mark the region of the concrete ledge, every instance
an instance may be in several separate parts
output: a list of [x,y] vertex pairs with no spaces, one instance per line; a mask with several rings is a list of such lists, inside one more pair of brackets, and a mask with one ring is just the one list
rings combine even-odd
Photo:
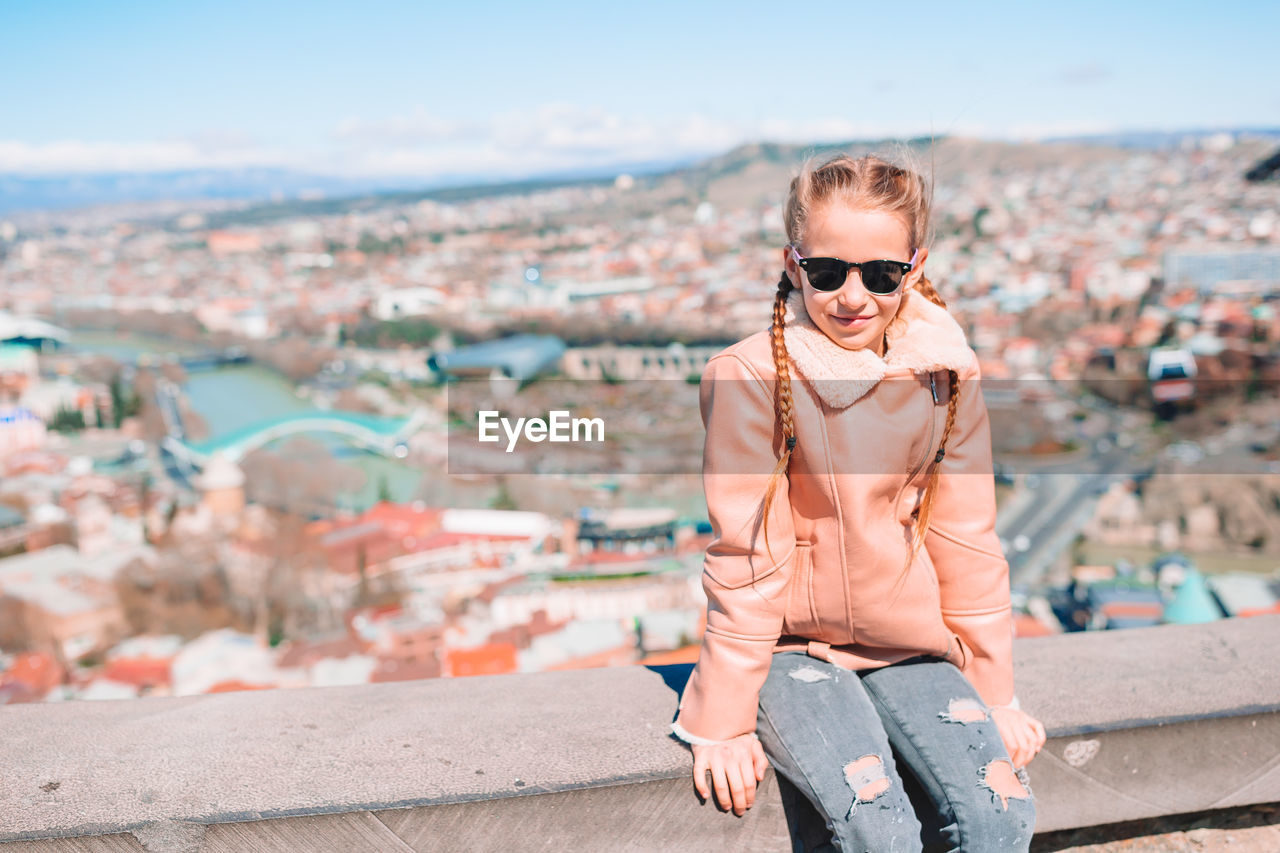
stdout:
[[[755,808],[741,820],[696,801],[689,780],[690,754],[665,733],[689,667],[626,668],[186,697],[0,707],[0,839],[17,851],[128,850],[170,851],[351,849],[356,850],[776,850],[788,847],[786,822],[770,775]],[[1194,626],[1172,626],[1019,640],[1015,645],[1018,691],[1025,708],[1043,720],[1051,740],[1028,769],[1038,804],[1037,832],[1280,800],[1280,614]]]

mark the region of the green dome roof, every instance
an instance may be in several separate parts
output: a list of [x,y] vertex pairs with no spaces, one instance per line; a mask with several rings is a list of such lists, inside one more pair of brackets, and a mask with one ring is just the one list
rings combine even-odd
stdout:
[[1173,600],[1164,610],[1163,621],[1167,623],[1190,624],[1214,621],[1224,618],[1222,612],[1207,587],[1204,579],[1200,572],[1193,568],[1187,568],[1184,580],[1177,589]]

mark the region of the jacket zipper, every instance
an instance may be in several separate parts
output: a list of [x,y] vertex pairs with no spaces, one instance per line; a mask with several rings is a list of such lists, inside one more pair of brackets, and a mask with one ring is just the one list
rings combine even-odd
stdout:
[[911,469],[898,493],[895,506],[900,502],[903,493],[907,487],[924,466],[929,458],[936,430],[936,422],[937,418],[936,407],[939,403],[934,372],[930,371],[930,389],[935,408],[930,414],[928,438],[926,439],[924,452],[918,463]]
[[937,418],[936,407],[939,403],[935,379],[935,374],[930,372],[930,389],[935,409],[931,410],[928,437],[925,443],[925,451],[920,460],[908,476],[907,480],[908,484],[916,476],[926,463],[932,450],[932,444],[936,431],[936,422]]

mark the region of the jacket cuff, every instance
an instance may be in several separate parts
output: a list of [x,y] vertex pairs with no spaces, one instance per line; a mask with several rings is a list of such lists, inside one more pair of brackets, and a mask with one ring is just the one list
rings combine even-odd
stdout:
[[[714,745],[726,742],[727,741],[715,740],[701,737],[688,732],[676,721],[671,724],[671,730],[678,738],[687,743],[697,745]],[[758,737],[753,731],[752,736],[758,738]]]
[[1016,710],[1021,710],[1020,702],[1015,694],[1010,702],[1002,705],[990,705],[991,708],[1002,707],[1010,708]]
[[713,742],[722,742],[756,730],[759,692],[768,675],[775,638],[742,639],[709,630],[705,633],[699,658],[681,695],[677,720],[686,732],[690,727],[702,737]]
[[945,622],[960,638],[966,649],[965,660],[961,670],[988,707],[1009,704],[1015,692],[1012,662],[1013,627],[1010,608],[1006,607],[991,613],[961,614],[944,614]]

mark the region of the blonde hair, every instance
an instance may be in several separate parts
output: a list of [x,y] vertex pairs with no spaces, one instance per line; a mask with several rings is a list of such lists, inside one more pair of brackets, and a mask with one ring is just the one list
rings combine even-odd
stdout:
[[[784,210],[785,233],[790,243],[799,247],[812,212],[836,200],[856,209],[884,211],[899,216],[907,230],[912,249],[927,246],[931,237],[931,188],[915,169],[896,165],[872,154],[856,159],[841,153],[814,167],[814,157],[807,159],[791,183]],[[787,297],[795,287],[784,269],[777,285],[770,334],[777,378],[774,408],[783,439],[781,456],[768,483],[763,509],[765,545],[768,550],[768,512],[780,478],[784,476],[796,444],[793,404],[786,346],[783,331]],[[933,461],[931,473],[918,511],[903,577],[924,540],[932,512],[939,474],[939,464],[955,421],[959,393],[957,373],[949,369],[948,410],[940,448]],[[945,309],[946,305],[929,280],[921,274],[915,287],[924,298]]]

